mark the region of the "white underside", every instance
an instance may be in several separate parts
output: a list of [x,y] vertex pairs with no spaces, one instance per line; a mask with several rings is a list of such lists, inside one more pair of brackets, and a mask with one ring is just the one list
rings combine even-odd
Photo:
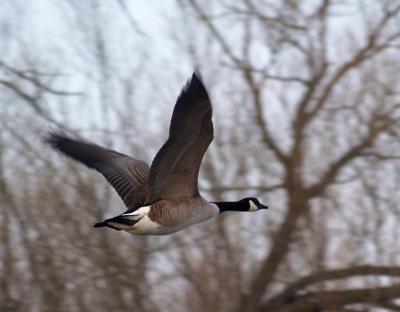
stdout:
[[137,223],[132,226],[126,227],[128,228],[124,229],[135,234],[155,234],[160,230],[161,226],[161,225],[153,221],[149,218],[148,214],[150,210],[150,206],[144,206],[135,211],[131,213],[123,214],[123,216],[129,216],[134,220],[139,220]]

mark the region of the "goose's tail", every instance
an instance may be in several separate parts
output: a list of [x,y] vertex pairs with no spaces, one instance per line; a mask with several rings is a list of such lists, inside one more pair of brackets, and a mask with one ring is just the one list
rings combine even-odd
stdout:
[[94,224],[94,227],[108,227],[113,229],[116,230],[120,231],[121,229],[114,226],[110,224],[109,224],[105,221],[101,222],[99,222]]
[[130,228],[139,221],[138,219],[134,217],[130,214],[123,214],[118,216],[104,220],[105,221],[99,222],[94,224],[94,227],[108,227],[117,230],[127,230]]

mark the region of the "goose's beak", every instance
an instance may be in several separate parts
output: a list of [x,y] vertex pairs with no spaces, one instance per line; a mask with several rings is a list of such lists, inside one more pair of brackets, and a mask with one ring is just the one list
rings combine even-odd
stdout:
[[269,207],[265,205],[261,204],[260,203],[259,209],[268,209]]

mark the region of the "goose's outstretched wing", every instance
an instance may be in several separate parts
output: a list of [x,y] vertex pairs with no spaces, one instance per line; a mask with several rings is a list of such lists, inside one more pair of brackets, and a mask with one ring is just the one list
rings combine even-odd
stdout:
[[169,199],[190,196],[198,194],[198,186],[197,182],[200,165],[204,154],[209,145],[213,139],[212,109],[209,97],[205,88],[197,73],[195,72],[190,80],[183,89],[177,100],[173,113],[171,121],[168,139],[156,155],[152,163],[149,175],[148,189],[149,195],[147,202],[149,204],[160,199]]
[[92,143],[76,140],[63,135],[64,134],[50,133],[44,140],[54,148],[60,151],[70,157],[101,173],[113,187],[117,192],[127,207],[132,210],[142,206],[145,202],[147,197],[147,182],[149,170],[149,166],[144,162],[115,151],[107,149]]

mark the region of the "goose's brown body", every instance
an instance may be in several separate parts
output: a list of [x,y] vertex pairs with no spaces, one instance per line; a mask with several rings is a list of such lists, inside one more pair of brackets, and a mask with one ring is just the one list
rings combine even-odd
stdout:
[[160,235],[175,232],[199,222],[204,221],[219,213],[218,207],[214,204],[208,202],[199,195],[197,183],[200,164],[206,149],[213,139],[212,110],[208,94],[198,75],[194,74],[191,79],[184,88],[179,96],[172,115],[169,137],[155,157],[150,167],[142,161],[112,150],[107,149],[91,143],[73,139],[61,134],[51,133],[47,140],[54,148],[100,172],[114,188],[120,196],[128,209],[125,213],[96,224],[96,227],[106,226],[119,230],[125,230],[135,234],[153,234]]
[[[129,218],[133,221],[137,221],[132,225],[124,225],[126,226],[125,230],[134,234],[143,235],[164,235],[179,231],[194,224],[203,222],[219,214],[219,210],[217,205],[208,202],[199,196],[195,198],[187,198],[171,200],[160,200],[149,206],[142,207],[131,213],[122,214],[125,218]],[[121,226],[110,221],[110,224],[117,227]]]

